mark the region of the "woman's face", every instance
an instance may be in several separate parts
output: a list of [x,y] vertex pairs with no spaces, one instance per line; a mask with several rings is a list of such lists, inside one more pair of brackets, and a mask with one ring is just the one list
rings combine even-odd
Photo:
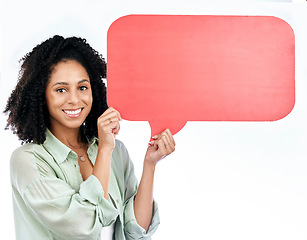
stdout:
[[67,61],[63,61],[56,64],[46,88],[45,95],[47,107],[50,115],[50,129],[60,128],[79,128],[85,120],[91,109],[93,100],[90,80],[86,70],[81,64],[73,60],[69,60]]

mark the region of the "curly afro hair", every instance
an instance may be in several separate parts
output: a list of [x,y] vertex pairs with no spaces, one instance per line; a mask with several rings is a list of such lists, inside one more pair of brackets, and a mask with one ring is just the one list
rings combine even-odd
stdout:
[[42,144],[46,138],[46,129],[49,125],[50,121],[49,113],[45,101],[45,90],[55,65],[61,61],[74,60],[80,63],[86,70],[89,76],[92,89],[93,101],[92,108],[85,122],[82,126],[83,140],[92,138],[98,136],[97,123],[97,119],[108,107],[106,99],[106,87],[103,81],[106,77],[106,63],[104,58],[87,43],[85,39],[74,37],[65,38],[57,35],[50,38],[33,48],[31,52],[25,55],[21,60],[22,64],[17,85],[8,100],[4,113],[8,114],[8,117],[6,129],[11,129],[19,138],[24,143],[32,143]]

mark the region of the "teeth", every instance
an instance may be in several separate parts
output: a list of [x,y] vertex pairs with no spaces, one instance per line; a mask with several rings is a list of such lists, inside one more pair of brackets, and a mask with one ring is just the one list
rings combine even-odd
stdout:
[[81,112],[81,108],[78,109],[73,111],[67,110],[63,110],[66,114],[73,115],[79,114]]

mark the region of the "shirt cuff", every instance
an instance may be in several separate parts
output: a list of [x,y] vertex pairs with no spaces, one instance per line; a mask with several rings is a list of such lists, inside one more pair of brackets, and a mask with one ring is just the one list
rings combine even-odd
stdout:
[[97,178],[96,176],[92,175],[86,180],[80,184],[80,188],[79,192],[80,196],[89,202],[97,207],[97,210],[98,216],[103,226],[108,226],[115,222],[116,219],[119,214],[118,210],[116,208],[113,204],[109,198],[108,200],[104,198],[104,191],[100,182]]
[[128,239],[150,239],[156,230],[160,222],[157,203],[154,200],[153,205],[153,209],[151,223],[147,231],[139,225],[138,224],[135,217],[134,210],[134,198],[133,198],[131,199],[130,199],[126,206],[125,211],[125,235],[131,237]]

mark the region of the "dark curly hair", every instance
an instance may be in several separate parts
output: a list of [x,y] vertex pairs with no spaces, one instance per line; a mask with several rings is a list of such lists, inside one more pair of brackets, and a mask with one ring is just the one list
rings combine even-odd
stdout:
[[97,123],[97,119],[108,107],[106,97],[106,87],[103,81],[106,76],[106,63],[104,58],[88,44],[85,39],[74,37],[65,38],[57,35],[50,38],[33,48],[31,52],[27,54],[20,60],[22,63],[17,85],[8,100],[4,113],[8,114],[6,129],[11,129],[19,138],[24,143],[32,143],[42,144],[46,138],[46,129],[49,125],[50,121],[49,113],[45,101],[45,90],[55,65],[62,61],[71,60],[75,60],[81,64],[86,70],[89,76],[92,89],[93,101],[91,110],[82,126],[83,140],[93,138],[98,136]]

